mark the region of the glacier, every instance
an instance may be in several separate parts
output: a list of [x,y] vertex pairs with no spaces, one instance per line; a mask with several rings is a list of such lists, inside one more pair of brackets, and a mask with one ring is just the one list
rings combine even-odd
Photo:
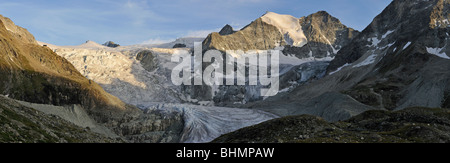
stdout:
[[[80,73],[89,79],[95,81],[108,92],[125,102],[136,106],[144,110],[156,110],[169,113],[174,112],[183,114],[184,126],[181,141],[187,143],[202,143],[209,142],[223,134],[279,117],[276,115],[256,109],[245,109],[229,107],[217,107],[214,99],[225,97],[224,99],[233,98],[239,99],[230,103],[241,105],[253,100],[265,100],[259,97],[261,86],[250,86],[234,87],[212,86],[210,90],[213,96],[210,101],[196,98],[185,92],[185,88],[172,84],[171,75],[172,70],[178,63],[171,62],[171,55],[179,53],[192,53],[191,48],[179,48],[175,49],[133,45],[114,48],[106,47],[91,41],[87,42],[78,46],[59,46],[38,42],[42,45],[46,45],[59,55],[71,62]],[[288,76],[293,73],[297,74],[298,78],[290,78],[283,86],[284,91],[292,89],[300,84],[314,78],[319,78],[325,75],[326,68],[332,58],[325,58],[321,59],[311,58],[299,59],[291,55],[280,55],[281,75]],[[151,63],[144,63],[137,59],[137,54],[143,51],[147,51],[154,57]],[[150,72],[145,69],[143,64],[156,64],[156,69]],[[244,95],[238,94],[233,96],[233,91],[238,91],[244,89],[246,90]]]

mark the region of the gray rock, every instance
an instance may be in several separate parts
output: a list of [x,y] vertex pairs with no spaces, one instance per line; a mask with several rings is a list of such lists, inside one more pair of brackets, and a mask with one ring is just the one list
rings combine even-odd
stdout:
[[139,52],[136,57],[136,60],[140,61],[144,69],[150,72],[152,72],[158,68],[158,62],[156,58],[151,51],[147,50],[145,50],[140,52]]
[[173,48],[184,48],[188,47],[184,44],[178,43],[174,45]]
[[219,34],[223,36],[226,35],[230,35],[235,33],[237,31],[234,31],[234,30],[231,26],[227,24],[227,25],[223,27],[219,33]]
[[111,41],[109,41],[103,44],[103,45],[108,47],[115,48],[120,46],[120,45],[115,43]]

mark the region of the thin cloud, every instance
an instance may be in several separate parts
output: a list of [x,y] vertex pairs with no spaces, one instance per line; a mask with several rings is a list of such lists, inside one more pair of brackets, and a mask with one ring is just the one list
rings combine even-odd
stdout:
[[152,45],[157,44],[161,44],[171,42],[176,40],[174,39],[165,39],[158,38],[154,39],[150,39],[145,41],[139,44],[147,44]]
[[211,30],[204,30],[188,31],[188,33],[183,37],[207,37],[210,33],[217,32],[221,29],[213,29]]

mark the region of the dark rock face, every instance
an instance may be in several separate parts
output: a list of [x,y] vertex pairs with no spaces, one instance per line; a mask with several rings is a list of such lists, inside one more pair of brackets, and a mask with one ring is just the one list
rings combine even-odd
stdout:
[[239,130],[222,136],[213,141],[215,143],[446,143],[450,142],[449,126],[450,122],[450,111],[446,109],[414,108],[410,108],[402,111],[393,112],[387,111],[367,111],[346,121],[330,123],[318,117],[307,115],[286,117],[269,121],[250,127]]
[[231,26],[227,24],[227,25],[223,27],[219,33],[219,34],[223,36],[226,35],[230,35],[235,33],[237,31],[234,31],[234,30]]
[[144,69],[148,70],[146,71],[152,72],[158,68],[158,62],[152,52],[147,50],[145,50],[140,52],[139,52],[136,57],[137,60],[140,61]]
[[450,2],[443,0],[434,0],[428,1],[415,0],[411,1],[394,1],[379,15],[372,22],[362,33],[349,44],[340,51],[328,68],[329,72],[333,71],[347,63],[353,63],[370,49],[366,47],[373,44],[367,39],[375,37],[379,39],[388,32],[391,32],[384,37],[388,37],[385,42],[381,42],[378,46],[385,46],[387,43],[395,41],[398,46],[404,45],[408,42],[412,42],[418,44],[430,47],[443,47],[446,43],[449,21],[444,21],[449,19],[448,11]]
[[171,113],[169,114],[165,113],[161,113],[161,111],[157,111],[145,110],[143,114],[139,117],[131,121],[124,123],[120,124],[119,130],[117,130],[120,135],[124,136],[127,141],[138,143],[179,143],[181,140],[181,133],[183,132],[184,126],[183,116],[182,113]]
[[174,45],[173,48],[184,48],[188,47],[184,44],[178,43]]
[[[443,20],[450,18],[450,15],[443,14],[450,9],[448,1],[436,0],[430,1],[394,1],[379,15],[374,20],[353,42],[341,50],[335,60],[332,61],[327,71],[329,72],[345,64],[356,62],[365,54],[373,52],[373,49],[385,49],[384,56],[374,67],[374,71],[350,89],[344,92],[347,94],[367,105],[390,109],[400,109],[411,106],[440,107],[446,107],[444,101],[449,97],[445,97],[445,92],[449,90],[448,86],[450,82],[450,74],[442,70],[448,69],[450,60],[445,59],[445,54],[448,57],[450,46],[448,43],[449,37],[449,23]],[[442,53],[444,58],[436,56],[437,55],[432,53]],[[379,39],[378,43],[374,46],[374,41],[367,41]],[[428,49],[440,49],[435,52]]]
[[120,45],[115,43],[111,41],[109,41],[103,44],[103,45],[108,47],[115,48],[120,46]]
[[351,40],[357,36],[359,32],[342,24],[339,19],[336,18],[324,11],[320,11],[309,16],[300,18],[300,23],[303,29],[304,33],[308,40],[308,42],[305,46],[301,47],[296,47],[286,46],[283,52],[285,54],[295,54],[299,58],[306,58],[312,56],[318,58],[330,57],[334,57],[340,49],[350,43]]

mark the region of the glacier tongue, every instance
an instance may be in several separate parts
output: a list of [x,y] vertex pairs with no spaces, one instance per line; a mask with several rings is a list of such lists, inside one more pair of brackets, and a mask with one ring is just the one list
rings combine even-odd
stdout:
[[272,119],[277,118],[277,116],[263,111],[250,109],[227,108],[223,107],[208,107],[195,105],[179,104],[149,104],[149,109],[153,109],[165,111],[175,111],[183,113],[184,125],[184,129],[180,140],[185,143],[204,143],[209,142],[222,135],[236,130],[263,122]]

